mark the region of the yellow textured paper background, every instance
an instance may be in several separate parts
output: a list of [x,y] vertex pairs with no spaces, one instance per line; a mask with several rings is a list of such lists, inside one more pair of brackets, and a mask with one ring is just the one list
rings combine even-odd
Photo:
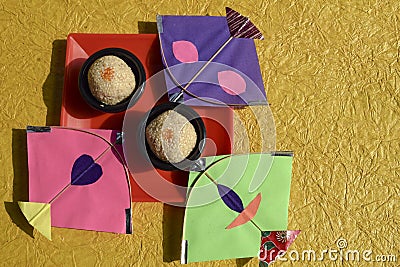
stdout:
[[[153,26],[141,22],[155,21],[155,14],[224,15],[224,7],[229,6],[250,17],[265,35],[266,41],[256,42],[264,81],[276,125],[277,150],[293,150],[295,154],[289,213],[289,229],[301,229],[302,233],[291,248],[300,251],[307,249],[318,251],[331,248],[336,250],[336,240],[341,237],[347,240],[349,250],[373,249],[374,254],[397,254],[397,263],[334,262],[327,260],[320,262],[280,262],[274,266],[398,266],[400,262],[399,242],[400,148],[400,88],[400,5],[399,1],[292,1],[161,1],[55,1],[0,1],[0,163],[0,228],[0,266],[179,266],[179,261],[168,262],[177,256],[172,245],[179,241],[179,232],[173,222],[174,216],[179,220],[180,213],[159,203],[133,204],[133,221],[135,234],[131,236],[66,229],[52,228],[53,242],[36,233],[34,239],[22,230],[27,228],[13,203],[27,196],[26,146],[23,128],[27,125],[57,125],[59,119],[65,51],[65,39],[70,32],[110,33],[133,33],[155,31]],[[191,266],[257,266],[257,259],[191,264]],[[259,133],[252,128],[249,112],[241,111],[239,115],[246,121],[252,136],[250,144],[253,152],[260,148]]]

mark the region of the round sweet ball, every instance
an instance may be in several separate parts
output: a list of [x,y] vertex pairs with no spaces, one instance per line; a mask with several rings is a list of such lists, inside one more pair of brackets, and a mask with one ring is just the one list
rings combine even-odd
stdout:
[[168,110],[152,120],[146,128],[146,140],[153,153],[161,160],[172,163],[177,163],[187,158],[194,148],[196,144],[197,136],[196,132],[192,124],[188,120],[187,118],[177,112],[172,110]]
[[136,85],[135,76],[131,69],[121,58],[114,56],[103,56],[94,62],[89,69],[88,74],[88,80],[89,88],[93,96],[99,101],[107,105],[116,105],[131,95],[134,90]]

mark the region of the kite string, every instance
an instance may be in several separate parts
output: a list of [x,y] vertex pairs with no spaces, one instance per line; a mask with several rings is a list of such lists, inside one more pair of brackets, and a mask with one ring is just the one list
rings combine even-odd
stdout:
[[[184,90],[188,90],[187,89],[191,84],[204,70],[215,58],[230,42],[230,41],[235,37],[231,35],[224,43],[213,55],[202,67],[187,84],[183,88]],[[248,17],[247,20],[243,24],[238,31],[238,33],[245,27],[250,20]],[[242,34],[246,33],[249,29],[242,33]],[[182,89],[181,92],[182,94]]]
[[[185,86],[181,89],[179,94],[176,96],[174,100],[175,100],[179,99],[182,95],[184,91],[186,91],[188,88],[194,81],[205,69],[221,52],[231,41],[231,40],[235,37],[231,35],[222,45],[212,56],[199,70]],[[250,20],[248,17],[247,19],[240,28],[237,32],[238,33],[243,29]]]
[[205,69],[220,53],[230,42],[233,38],[233,36],[230,36],[222,45],[212,56],[197,72],[189,81],[184,87],[182,87],[178,95],[174,97],[173,103],[174,102],[181,97],[184,91],[186,92],[188,88],[194,81]]
[[250,218],[250,222],[261,232],[263,232],[259,226],[251,219]]
[[224,43],[213,55],[199,70],[193,77],[185,86],[184,89],[186,90],[193,82],[205,69],[220,53],[230,42],[233,38],[232,36],[228,38]]

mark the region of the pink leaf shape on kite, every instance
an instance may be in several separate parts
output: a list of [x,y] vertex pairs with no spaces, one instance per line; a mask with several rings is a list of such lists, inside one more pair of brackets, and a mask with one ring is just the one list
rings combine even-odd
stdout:
[[229,71],[222,71],[218,73],[218,78],[219,84],[223,90],[227,93],[231,95],[238,95],[246,91],[246,83],[243,77],[239,74],[233,71],[227,70]]
[[250,203],[235,219],[232,223],[227,226],[226,229],[231,229],[238,226],[242,225],[253,219],[257,212],[261,201],[261,193],[259,193]]
[[190,63],[197,62],[198,60],[198,51],[196,47],[192,42],[188,41],[180,40],[182,41],[177,41],[173,42],[172,46],[173,50],[173,53],[176,59],[183,63]]

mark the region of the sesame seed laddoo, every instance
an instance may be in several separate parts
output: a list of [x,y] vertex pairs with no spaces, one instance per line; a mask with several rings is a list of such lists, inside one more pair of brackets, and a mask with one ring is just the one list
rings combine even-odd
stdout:
[[131,69],[121,58],[114,56],[103,56],[95,61],[90,67],[88,73],[88,80],[89,88],[93,96],[99,101],[107,105],[115,105],[122,101],[131,95],[134,90],[136,85],[135,76]]
[[176,163],[180,162],[190,155],[196,144],[197,136],[196,132],[192,124],[184,116],[173,110],[168,110],[157,117],[152,121],[149,124],[146,128],[146,140],[153,153],[160,159],[167,162]]

